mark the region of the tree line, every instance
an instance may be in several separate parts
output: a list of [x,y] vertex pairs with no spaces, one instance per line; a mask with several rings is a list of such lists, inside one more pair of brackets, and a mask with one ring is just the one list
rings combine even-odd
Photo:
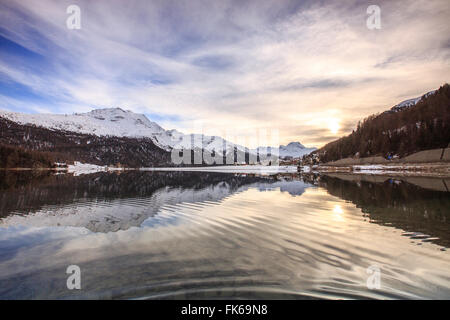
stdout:
[[393,155],[403,156],[423,150],[448,147],[450,140],[450,84],[444,84],[435,93],[424,97],[415,105],[398,110],[392,109],[380,114],[372,115],[359,122],[356,129],[349,135],[327,144],[304,158],[305,161],[318,156],[320,162],[327,162],[349,157],[383,156],[387,158]]
[[24,167],[28,168],[39,167],[50,167],[56,162],[72,163],[78,161],[100,165],[125,165],[131,167],[155,166],[170,165],[170,153],[156,146],[150,138],[137,138],[106,136],[98,136],[65,131],[53,130],[29,124],[20,124],[1,117],[0,118],[0,161],[0,168]]
[[18,147],[4,145],[0,144],[0,168],[50,168],[54,166],[55,159],[53,155],[47,152],[31,151]]

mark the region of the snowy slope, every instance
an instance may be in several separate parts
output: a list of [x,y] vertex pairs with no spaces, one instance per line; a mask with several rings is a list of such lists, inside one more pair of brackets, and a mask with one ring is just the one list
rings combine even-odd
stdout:
[[307,148],[304,146],[299,142],[292,142],[285,146],[281,145],[279,149],[279,153],[280,157],[285,157],[290,156],[296,158],[301,157],[306,154],[308,154],[313,151],[317,149],[315,148]]
[[[165,130],[156,123],[151,121],[144,114],[138,114],[118,108],[108,108],[106,109],[98,109],[85,113],[78,113],[70,115],[60,114],[28,114],[4,111],[0,110],[0,116],[21,124],[31,124],[55,130],[61,130],[87,134],[93,134],[99,136],[111,136],[140,138],[144,137],[151,138],[156,145],[166,150],[170,150],[173,148],[191,148],[191,135],[186,135],[176,130]],[[195,139],[195,147],[211,150],[214,148],[222,148],[224,140],[219,137],[204,136],[204,139]]]
[[404,109],[404,108],[408,108],[415,105],[424,98],[425,98],[435,93],[436,91],[437,90],[433,90],[419,97],[414,98],[403,101],[391,108],[390,111],[397,112]]
[[[313,151],[317,149],[318,148],[311,147],[313,148],[307,148],[304,146],[299,142],[292,142],[285,146],[280,144],[279,148],[271,148],[271,154],[278,154],[279,157],[282,158],[288,157],[299,158],[306,154],[308,154]],[[257,151],[264,152],[266,151],[262,148],[264,147],[259,147],[259,148],[252,150],[252,151],[256,153]]]
[[78,113],[70,115],[60,114],[27,114],[4,111],[0,110],[0,116],[21,124],[31,124],[55,130],[61,130],[100,136],[139,137],[150,137],[154,141],[156,145],[168,151],[167,146],[171,144],[171,133],[166,131],[154,122],[152,122],[142,114],[138,114],[118,108],[109,108],[107,109],[99,109],[86,113]]
[[[27,114],[0,110],[0,116],[20,124],[30,124],[43,127],[54,130],[60,130],[100,136],[111,136],[141,138],[145,137],[151,139],[159,147],[165,150],[169,151],[174,148],[179,149],[191,149],[194,141],[194,147],[211,151],[222,152],[225,145],[227,149],[227,153],[233,152],[235,146],[241,152],[249,151],[244,146],[236,145],[217,136],[187,135],[175,130],[165,130],[156,123],[151,121],[144,114],[137,114],[131,111],[126,111],[120,108],[107,108],[105,109],[98,109],[85,113],[76,113],[71,115],[63,114]],[[282,157],[288,156],[297,157],[312,151],[314,149],[309,149],[297,142],[291,143],[286,146],[280,146],[279,152]],[[257,149],[249,150],[256,154]]]

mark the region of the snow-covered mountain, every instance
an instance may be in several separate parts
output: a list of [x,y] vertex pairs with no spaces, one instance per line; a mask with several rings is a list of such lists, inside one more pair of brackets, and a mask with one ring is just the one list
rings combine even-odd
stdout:
[[[195,147],[210,150],[222,150],[225,140],[216,136],[206,136],[193,138],[194,135],[186,135],[176,130],[165,130],[156,123],[151,121],[144,114],[137,114],[131,111],[126,111],[120,108],[107,108],[105,109],[98,109],[85,113],[76,113],[71,115],[63,114],[27,114],[0,110],[0,116],[20,124],[30,124],[54,130],[60,130],[100,136],[110,136],[140,138],[144,137],[151,138],[154,143],[159,147],[165,150],[169,151],[174,148],[180,149],[182,148],[191,149],[193,140]],[[245,148],[241,146],[236,146],[244,152]],[[232,149],[231,145],[227,148]]]
[[433,90],[419,97],[414,98],[403,101],[391,108],[389,111],[393,112],[397,112],[415,105],[424,98],[425,98],[435,93],[438,90]]
[[314,148],[316,147],[308,148],[306,147],[299,142],[292,142],[285,146],[283,145],[280,146],[279,151],[279,156],[283,158],[283,157],[287,157],[289,156],[295,158],[301,157],[306,154],[308,154],[318,148]]
[[182,134],[175,131],[166,131],[156,123],[151,121],[144,114],[138,114],[118,108],[108,108],[95,110],[85,113],[76,113],[71,115],[61,114],[28,114],[4,111],[0,110],[0,116],[21,124],[30,124],[54,130],[60,130],[100,136],[107,136],[130,137],[136,138],[145,137],[150,137],[156,145],[166,150],[173,144],[172,138]]
[[[306,154],[308,154],[318,148],[314,148],[316,147],[308,148],[306,147],[299,142],[292,142],[285,146],[280,144],[279,148],[273,148],[273,146],[270,150],[271,154],[276,154],[281,158],[291,157],[294,158],[299,158]],[[255,153],[260,152],[265,152],[264,147],[259,147],[255,149],[250,150]]]
[[[135,138],[150,138],[159,147],[167,151],[174,149],[187,149],[198,148],[210,151],[222,152],[225,146],[227,149],[227,154],[234,151],[234,148],[241,152],[248,152],[256,154],[259,148],[250,150],[243,146],[234,144],[218,136],[212,136],[188,134],[184,134],[176,130],[166,130],[156,123],[151,121],[143,114],[138,114],[131,111],[126,111],[120,108],[107,108],[105,109],[98,109],[85,113],[76,113],[71,115],[63,114],[27,114],[0,110],[0,117],[2,117],[23,125],[34,125],[50,129],[102,136],[128,137]],[[298,142],[295,142],[279,148],[279,156],[284,157],[288,156],[299,157],[316,149],[313,148],[306,148]]]

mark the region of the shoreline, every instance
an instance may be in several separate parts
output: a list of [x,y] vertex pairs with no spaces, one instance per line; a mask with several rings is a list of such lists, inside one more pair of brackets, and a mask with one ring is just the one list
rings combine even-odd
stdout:
[[332,177],[351,182],[359,183],[363,181],[374,183],[384,183],[387,181],[398,184],[400,180],[417,186],[421,188],[437,191],[444,192],[450,192],[450,176],[428,176],[424,175],[420,176],[416,175],[407,175],[399,176],[401,175],[383,174],[372,175],[364,174],[357,174],[341,172],[326,172],[322,173],[327,176]]
[[450,177],[450,163],[446,162],[435,162],[431,163],[399,163],[383,164],[345,165],[336,166],[323,164],[325,165],[307,166],[301,167],[302,172],[307,172],[309,171],[323,173],[346,173],[358,175],[387,175],[410,176],[422,176],[445,177]]
[[297,166],[279,166],[249,165],[242,165],[238,166],[234,165],[226,166],[213,166],[191,167],[143,167],[139,168],[115,167],[102,166],[78,163],[75,165],[69,165],[68,167],[46,168],[0,168],[3,171],[52,171],[64,173],[71,173],[75,175],[88,174],[102,172],[144,171],[177,172],[205,172],[228,173],[259,174],[266,175],[282,173],[297,173],[298,169]]
[[144,171],[175,172],[205,172],[228,173],[257,174],[268,175],[282,173],[317,173],[321,174],[340,173],[353,175],[370,176],[380,176],[385,175],[399,177],[425,177],[446,178],[450,178],[450,163],[426,163],[414,164],[396,164],[388,165],[380,164],[362,165],[340,166],[321,165],[307,166],[264,166],[260,165],[234,166],[186,167],[143,167],[139,168],[117,167],[99,166],[84,164],[81,166],[71,166],[67,168],[0,168],[0,171],[53,171],[57,173],[67,173],[77,175],[104,172]]
[[274,166],[252,165],[243,165],[239,166],[232,165],[228,166],[214,166],[192,167],[169,167],[141,168],[137,170],[142,171],[176,171],[199,172],[207,172],[230,173],[237,173],[260,174],[295,173],[299,172],[297,166]]

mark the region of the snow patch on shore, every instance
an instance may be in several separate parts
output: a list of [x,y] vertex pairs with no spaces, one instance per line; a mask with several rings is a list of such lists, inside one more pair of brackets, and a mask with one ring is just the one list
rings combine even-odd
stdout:
[[352,165],[353,173],[368,174],[378,175],[383,174],[387,174],[410,173],[423,173],[428,171],[427,166],[423,165],[384,165],[377,164],[373,165]]
[[239,173],[258,174],[267,175],[281,173],[297,173],[297,166],[274,166],[252,165],[243,165],[241,166],[220,166],[198,167],[179,167],[157,168],[141,168],[140,171],[183,171],[196,172],[194,171],[203,172],[208,172],[231,173]]
[[76,161],[75,161],[73,165],[68,165],[67,172],[69,173],[73,173],[75,177],[84,174],[89,174],[99,172],[105,172],[109,169],[108,168],[107,166],[100,166],[92,164],[84,164],[80,162]]

